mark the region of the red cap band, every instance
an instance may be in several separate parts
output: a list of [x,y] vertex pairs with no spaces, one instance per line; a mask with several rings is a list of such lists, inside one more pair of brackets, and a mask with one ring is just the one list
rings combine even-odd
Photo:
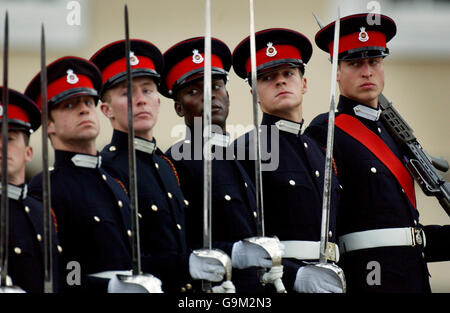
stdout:
[[[295,47],[291,45],[275,45],[272,47],[276,50],[276,54],[272,57],[267,56],[267,50],[272,48],[268,47],[258,50],[256,54],[256,63],[257,68],[262,65],[269,62],[277,60],[286,59],[301,59],[301,54],[299,50]],[[251,58],[248,58],[245,66],[247,73],[251,73]]]
[[[204,68],[204,60],[199,63],[194,63],[192,60],[192,55],[178,62],[175,66],[174,65],[167,75],[166,82],[168,89],[170,90],[173,88],[173,84],[180,78],[184,75],[189,72],[200,68]],[[223,64],[220,58],[212,53],[211,58],[211,66],[223,69]],[[202,52],[201,56],[204,57],[204,55]]]
[[[49,100],[61,93],[68,90],[78,88],[86,88],[95,89],[92,82],[90,78],[84,75],[78,74],[74,74],[79,80],[75,83],[69,83],[68,80],[69,80],[67,76],[60,77],[60,78],[52,82],[47,88],[47,100]],[[40,109],[42,109],[41,94],[37,97],[36,103]]]
[[[27,123],[30,123],[30,120],[28,115],[27,112],[20,107],[17,106],[13,104],[9,104],[8,107],[8,119],[15,119],[23,121]],[[2,114],[0,116],[1,117],[4,115]]]
[[[124,58],[117,60],[106,67],[102,72],[102,82],[105,83],[109,79],[114,76],[118,74],[126,71],[126,58]],[[156,71],[154,63],[150,58],[143,56],[135,56],[139,62],[135,65],[130,65],[131,69],[143,68],[144,69],[151,69]]]
[[[384,33],[376,31],[367,31],[365,36],[368,36],[368,40],[364,42],[359,39],[361,32],[354,33],[341,37],[339,43],[339,53],[358,48],[363,47],[375,46],[380,47],[386,48],[386,36]],[[333,50],[333,46],[334,42],[333,41],[328,45],[329,52],[332,58]]]

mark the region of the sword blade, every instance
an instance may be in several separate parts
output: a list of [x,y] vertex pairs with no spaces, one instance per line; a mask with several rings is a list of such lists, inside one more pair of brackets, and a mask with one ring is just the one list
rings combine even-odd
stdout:
[[333,48],[332,67],[331,80],[330,103],[327,138],[327,143],[325,169],[323,195],[322,212],[322,218],[320,242],[320,253],[319,262],[323,264],[327,263],[328,255],[328,239],[329,223],[331,204],[332,167],[334,132],[335,108],[335,97],[337,81],[336,82],[338,55],[340,24],[340,10],[338,6],[337,13],[337,18],[335,24],[334,41]]
[[322,22],[321,22],[319,18],[318,18],[314,12],[312,12],[313,15],[317,23],[321,30],[324,26]]
[[262,176],[261,167],[261,151],[259,126],[258,115],[257,86],[256,59],[256,49],[254,19],[254,5],[253,0],[249,0],[250,10],[250,47],[251,69],[252,102],[253,108],[253,120],[255,136],[254,144],[253,148],[256,153],[255,170],[255,185],[257,213],[257,236],[265,236],[264,217],[263,194]]
[[42,136],[42,158],[43,174],[42,178],[43,190],[43,212],[44,244],[44,293],[53,293],[53,282],[52,259],[52,235],[51,202],[50,179],[50,174],[48,168],[48,143],[47,139],[48,133],[48,113],[47,90],[47,80],[46,57],[45,32],[43,23],[41,29],[41,72],[40,76],[41,86],[41,103],[42,107],[41,112]]
[[[205,27],[204,60],[204,96],[203,119],[203,194],[203,248],[210,249],[212,248],[212,181],[211,141],[211,99],[212,95],[211,44],[211,4],[210,0],[206,0],[205,5]],[[202,281],[202,288],[204,292],[209,292],[211,289],[211,283],[208,281]]]
[[140,241],[138,213],[137,191],[136,172],[136,158],[134,144],[134,126],[132,100],[132,78],[130,60],[130,49],[129,30],[128,9],[126,4],[124,11],[125,23],[125,51],[127,78],[127,92],[128,114],[128,152],[129,174],[129,188],[130,202],[132,241],[132,269],[133,275],[139,275],[142,273],[141,268]]
[[7,159],[8,151],[8,104],[9,100],[8,93],[8,60],[9,38],[9,29],[8,12],[6,12],[5,17],[4,31],[3,64],[3,80],[2,105],[3,109],[2,126],[2,156],[1,166],[2,170],[1,175],[2,176],[1,183],[2,190],[1,207],[1,245],[0,250],[1,264],[0,283],[2,287],[6,286],[7,284],[9,241],[9,224],[8,187]]

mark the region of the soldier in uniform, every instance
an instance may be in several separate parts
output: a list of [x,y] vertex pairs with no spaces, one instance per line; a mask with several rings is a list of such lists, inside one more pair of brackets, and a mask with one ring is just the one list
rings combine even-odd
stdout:
[[[265,288],[260,284],[256,265],[260,262],[268,262],[252,255],[242,239],[256,236],[256,202],[254,185],[242,166],[233,156],[232,146],[229,146],[229,135],[226,131],[226,121],[229,111],[229,95],[226,87],[228,72],[231,67],[231,53],[226,44],[213,37],[211,41],[212,61],[212,94],[211,113],[212,135],[211,143],[214,156],[212,163],[212,246],[225,252],[232,258],[233,271],[232,280],[236,287],[236,292],[257,293],[264,292]],[[202,121],[204,98],[204,37],[195,37],[177,43],[164,53],[165,70],[161,84],[161,93],[174,101],[174,109],[179,117],[183,117],[186,125],[186,139],[173,145],[166,153],[175,165],[180,178],[182,190],[190,204],[186,211],[188,244],[195,249],[202,246],[203,200],[203,125]]]
[[[347,279],[349,292],[430,292],[430,287],[426,262],[450,259],[449,246],[450,226],[421,226],[415,200],[413,179],[401,161],[403,157],[402,152],[379,119],[380,113],[378,98],[384,88],[384,59],[389,53],[386,43],[396,35],[396,23],[387,16],[364,13],[341,18],[337,78],[340,94],[335,123],[334,148],[338,177],[343,188],[338,219],[339,242],[342,256],[341,263]],[[327,122],[328,114],[322,114],[315,118],[305,132],[326,146]],[[315,40],[318,47],[327,52],[332,53],[334,22],[321,29],[316,35]]]
[[[304,75],[305,65],[311,57],[312,49],[310,41],[303,35],[294,30],[274,28],[260,31],[255,34],[256,43],[257,89],[258,102],[263,113],[261,125],[261,155],[268,153],[269,158],[262,158],[262,173],[263,195],[267,234],[277,236],[285,246],[285,254],[283,259],[284,271],[283,280],[287,289],[299,292],[343,292],[342,284],[335,274],[328,270],[309,265],[305,262],[319,259],[325,153],[311,138],[302,133],[302,123],[303,95],[307,90],[307,81]],[[234,143],[237,157],[242,163],[252,179],[255,177],[254,169],[255,151],[252,151],[254,136],[253,132],[240,136]],[[250,62],[250,38],[248,37],[238,45],[233,53],[233,68],[239,77],[250,80],[251,71]],[[335,222],[339,185],[333,175],[329,240],[336,254],[330,256],[330,261],[337,261],[338,250],[335,244]]]
[[[44,277],[43,214],[42,203],[36,198],[29,194],[25,178],[26,164],[32,160],[33,150],[29,143],[31,133],[37,130],[41,123],[40,113],[39,109],[33,101],[24,95],[14,90],[9,89],[8,122],[8,173],[9,239],[9,249],[8,274],[11,278],[14,285],[29,293],[42,293],[44,289]],[[53,239],[53,291],[58,292],[59,269],[58,265],[60,250],[56,236],[55,229],[52,228]],[[0,87],[0,95],[4,89]],[[2,144],[0,142],[0,154]]]
[[[151,43],[143,40],[134,39],[130,41],[130,62],[132,77],[132,95],[136,157],[137,187],[142,254],[142,269],[150,272],[162,280],[164,291],[171,293],[192,291],[192,278],[221,281],[226,270],[221,266],[213,264],[208,265],[203,262],[206,260],[197,257],[187,248],[185,228],[185,210],[190,204],[185,198],[180,188],[178,175],[173,165],[157,146],[153,131],[158,117],[160,102],[158,91],[159,78],[163,68],[163,57],[158,48]],[[107,45],[94,54],[91,59],[101,70],[103,85],[101,93],[101,110],[110,121],[114,129],[111,143],[104,147],[102,154],[104,165],[114,177],[124,183],[124,188],[129,191],[128,148],[128,119],[125,41],[121,40]]]
[[[54,169],[51,170],[51,199],[58,226],[58,235],[63,248],[62,261],[63,268],[71,270],[66,272],[67,279],[63,290],[68,291],[107,292],[109,283],[117,279],[115,274],[119,271],[128,273],[131,268],[131,233],[129,205],[128,197],[120,184],[103,169],[101,157],[96,149],[95,140],[99,133],[99,123],[96,107],[98,96],[97,90],[101,88],[101,75],[97,67],[87,60],[75,57],[63,57],[47,66],[48,85],[47,90],[49,113],[48,134],[55,152]],[[39,105],[41,101],[40,86],[40,75],[37,74],[24,92]],[[31,181],[30,190],[35,194],[40,195],[42,191],[42,177],[40,173]]]

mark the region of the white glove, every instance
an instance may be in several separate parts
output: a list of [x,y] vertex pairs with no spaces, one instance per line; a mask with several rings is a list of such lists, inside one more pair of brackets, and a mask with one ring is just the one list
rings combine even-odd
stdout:
[[215,293],[236,293],[235,287],[233,283],[230,281],[224,281],[221,285],[212,287],[212,292]]
[[[233,244],[232,251],[232,266],[235,268],[242,269],[254,266],[259,267],[269,268],[273,265],[271,257],[265,249],[258,245],[245,241],[241,240]],[[273,240],[278,243],[278,247],[281,251],[280,252],[283,256],[284,247],[277,239],[273,238],[267,238],[267,240]]]
[[226,271],[224,267],[220,261],[216,259],[212,258],[208,258],[200,257],[192,253],[191,252],[189,259],[189,271],[192,278],[197,279],[206,280],[214,282],[222,281]]
[[148,290],[139,284],[122,282],[115,274],[109,281],[108,286],[108,293],[150,293],[148,292],[155,293],[162,293],[161,284],[163,283],[159,279],[153,276],[152,281],[153,285],[152,286],[152,290]]
[[341,281],[335,272],[329,269],[312,265],[307,265],[302,267],[297,271],[296,278],[294,285],[294,290],[298,292],[305,293],[343,293],[343,287]]
[[6,277],[6,286],[1,288],[1,293],[26,293],[21,287],[17,286],[13,286],[13,283],[11,278],[8,274]]

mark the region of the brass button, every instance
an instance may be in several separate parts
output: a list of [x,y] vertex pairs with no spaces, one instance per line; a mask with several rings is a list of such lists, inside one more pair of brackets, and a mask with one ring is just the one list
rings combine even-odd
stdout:
[[105,182],[107,179],[107,178],[105,174],[102,174],[102,178]]
[[339,184],[339,188],[342,190],[343,190],[343,186]]
[[372,173],[376,173],[377,171],[375,167],[372,167],[371,170]]
[[359,106],[358,108],[357,106],[355,109],[356,112],[359,112],[360,110]]
[[157,163],[155,163],[155,168],[158,169],[159,169],[159,164]]
[[414,225],[417,226],[417,222],[418,221],[414,220]]
[[170,200],[171,199],[172,199],[173,196],[172,195],[169,191],[167,194]]
[[120,199],[118,202],[118,205],[121,209],[123,207],[123,203]]
[[381,130],[378,126],[378,132],[381,133]]
[[182,228],[180,224],[177,224],[177,227],[180,231]]
[[248,184],[245,182],[244,184],[246,188],[248,188]]
[[14,250],[15,253],[19,255],[20,253],[21,255],[21,249],[19,247],[15,247]]
[[30,212],[30,208],[27,206],[24,207],[26,213],[29,213]]
[[306,148],[308,148],[308,145],[305,141],[304,146]]
[[289,183],[291,186],[295,186],[296,184],[294,180],[290,180]]
[[38,241],[42,241],[42,236],[39,234],[37,234],[37,239]]
[[96,222],[100,222],[100,218],[98,216],[94,216],[94,219]]
[[184,202],[186,206],[189,206],[189,204],[188,200],[185,199]]
[[109,149],[109,151],[113,152],[116,151],[116,147],[114,146],[110,146]]
[[57,245],[57,251],[58,249],[59,253],[62,253],[63,250],[61,246],[59,245]]
[[127,234],[130,238],[132,236],[132,232],[133,231],[129,230],[128,229]]
[[255,211],[254,210],[253,214],[256,219],[257,217],[257,212]]
[[192,285],[188,283],[186,285],[186,289],[189,290],[193,289],[192,288]]
[[139,213],[137,214],[139,218],[142,218],[142,215]]
[[186,288],[185,287],[181,287],[181,292],[184,292],[182,293],[186,292]]
[[224,199],[225,197],[225,200],[230,201],[231,199],[232,198],[228,195],[225,195]]
[[153,204],[151,207],[152,210],[156,212],[157,210],[158,212],[158,207],[157,206]]
[[315,171],[315,176],[318,177],[320,176],[320,174],[318,170]]
[[332,238],[332,231],[330,230],[328,234],[329,238]]

